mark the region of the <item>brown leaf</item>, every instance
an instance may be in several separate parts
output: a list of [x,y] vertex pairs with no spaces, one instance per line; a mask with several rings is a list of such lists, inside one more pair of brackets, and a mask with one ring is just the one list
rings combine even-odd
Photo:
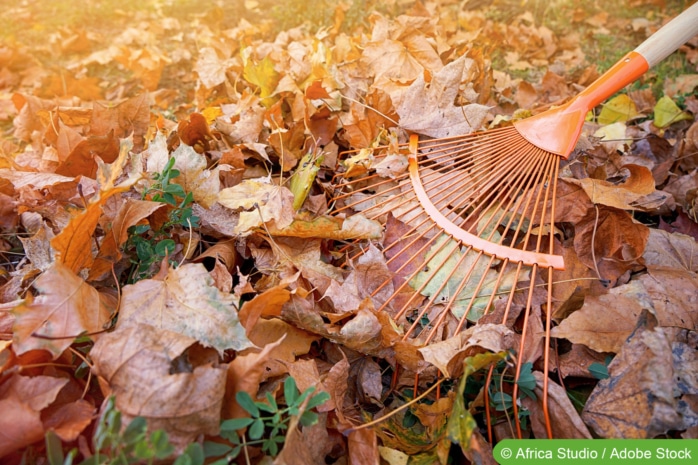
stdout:
[[92,251],[93,241],[92,236],[97,226],[99,219],[103,212],[103,207],[109,198],[128,189],[127,186],[111,187],[106,191],[102,191],[98,199],[90,203],[86,209],[72,218],[69,224],[57,235],[50,241],[57,254],[57,262],[62,263],[76,273],[92,265],[94,259]]
[[3,413],[0,417],[0,458],[12,452],[42,439],[44,434],[44,427],[41,420],[41,411],[53,402],[61,389],[70,381],[65,378],[58,378],[47,376],[41,376],[31,377],[15,374],[0,387],[0,409]]
[[237,392],[245,391],[254,399],[257,395],[259,389],[259,385],[265,374],[266,368],[266,363],[275,349],[279,347],[284,340],[285,334],[276,341],[265,345],[259,353],[249,353],[236,357],[233,361],[229,363],[227,370],[227,381],[225,385],[225,396],[222,411],[223,418],[240,418],[247,417],[250,415],[237,403],[236,396]]
[[99,292],[63,265],[56,263],[35,281],[34,286],[40,295],[34,299],[21,304],[12,311],[16,318],[13,330],[13,348],[18,355],[34,349],[41,349],[49,351],[56,358],[73,343],[73,339],[84,333],[94,333],[102,331],[116,309],[113,297]]
[[290,423],[289,428],[283,448],[274,461],[274,465],[301,465],[326,463],[326,457],[332,450],[336,442],[328,435],[327,420],[327,415],[320,415],[318,423],[312,426],[300,428],[296,418],[293,418]]
[[108,134],[101,136],[90,136],[77,144],[66,159],[59,165],[55,172],[59,175],[70,176],[76,177],[80,175],[95,179],[98,166],[95,157],[99,157],[104,163],[112,163],[117,157],[119,153],[119,141],[114,135],[113,129]]
[[698,277],[695,273],[681,269],[669,268],[660,268],[650,267],[647,274],[641,276],[639,280],[645,287],[649,296],[652,300],[658,321],[661,326],[684,328],[693,331],[698,330]]
[[93,422],[96,411],[95,407],[92,403],[82,399],[63,405],[49,416],[46,420],[44,425],[47,430],[53,430],[63,442],[71,442],[77,440],[78,436]]
[[643,209],[642,205],[637,205],[636,202],[641,198],[655,191],[655,182],[651,171],[647,167],[631,164],[623,165],[622,171],[627,170],[629,173],[623,182],[619,184],[592,178],[578,179],[570,178],[566,181],[581,186],[589,197],[592,203],[604,205],[624,210],[628,210]]
[[564,378],[571,376],[585,378],[595,378],[589,370],[589,366],[593,363],[606,363],[606,358],[608,354],[599,353],[592,350],[582,344],[572,344],[571,350],[559,356],[559,360],[557,364],[560,374]]
[[551,331],[552,337],[565,338],[572,342],[582,344],[598,352],[610,352],[617,353],[636,326],[637,320],[643,309],[652,309],[652,302],[649,295],[643,285],[635,280],[627,284],[610,290],[608,294],[602,295],[589,295],[585,300],[583,307],[570,315]]
[[156,202],[132,199],[127,199],[121,206],[117,215],[103,239],[97,256],[89,271],[89,277],[94,280],[98,279],[111,270],[111,266],[119,261],[122,257],[121,248],[128,238],[128,229],[150,215],[158,209],[166,205],[160,202]]
[[143,150],[144,142],[144,137],[150,123],[150,112],[147,94],[142,94],[115,105],[106,105],[96,102],[94,103],[90,127],[91,134],[99,136],[108,135],[110,131],[114,131],[114,136],[119,139],[125,138],[132,135],[134,142],[134,152],[138,153]]
[[377,465],[380,461],[380,455],[378,451],[377,438],[375,431],[370,428],[366,428],[359,430],[354,430],[349,433],[348,442],[349,465]]
[[[225,389],[226,370],[207,361],[211,357],[195,357],[193,350],[203,351],[192,338],[144,324],[136,324],[119,328],[103,336],[95,345],[90,354],[94,363],[93,372],[107,383],[116,399],[116,408],[122,412],[124,425],[137,416],[145,417],[151,430],[165,429],[170,439],[180,452],[201,434],[217,434],[220,422],[220,415]],[[204,361],[200,364],[196,363],[197,358]]]
[[247,332],[251,331],[257,323],[260,317],[266,316],[268,317],[280,315],[283,306],[290,298],[292,292],[287,289],[288,285],[287,281],[273,287],[256,296],[250,301],[246,301],[239,313],[240,322]]
[[575,228],[574,248],[582,262],[591,269],[597,268],[601,278],[613,282],[626,271],[641,269],[643,263],[642,256],[650,233],[647,227],[634,221],[627,213],[610,207],[600,206],[589,210],[586,215]]
[[325,412],[335,410],[340,424],[347,426],[347,422],[343,412],[343,408],[345,396],[348,390],[348,384],[349,370],[350,366],[348,361],[345,356],[344,358],[331,367],[323,383],[325,389],[331,396],[330,400],[317,409],[321,412]]
[[397,106],[396,111],[400,117],[401,127],[408,130],[433,137],[438,138],[467,134],[480,128],[490,108],[479,104],[470,104],[463,106],[455,106],[454,102],[464,75],[472,64],[471,60],[463,56],[437,72],[427,88],[424,77],[420,74],[410,86],[401,102]]
[[146,279],[124,287],[122,296],[118,327],[146,324],[182,334],[197,339],[206,347],[213,347],[221,353],[227,349],[242,350],[252,345],[239,321],[232,294],[224,294],[213,285],[213,280],[202,264],[186,264],[176,268],[169,268],[162,279]]
[[[583,419],[602,438],[631,438],[640,439],[651,438],[671,430],[683,430],[686,426],[684,414],[679,407],[679,397],[688,390],[695,393],[696,383],[693,375],[683,374],[696,369],[695,349],[676,339],[677,331],[668,328],[656,327],[650,330],[647,326],[647,319],[653,317],[645,313],[638,328],[623,347],[619,354],[609,365],[609,378],[599,382],[587,401],[582,414]],[[695,413],[685,411],[685,414],[695,417]]]
[[698,272],[698,243],[689,236],[681,234],[668,232],[656,229],[650,229],[646,248],[643,254],[643,258],[647,266],[676,268],[688,271]]

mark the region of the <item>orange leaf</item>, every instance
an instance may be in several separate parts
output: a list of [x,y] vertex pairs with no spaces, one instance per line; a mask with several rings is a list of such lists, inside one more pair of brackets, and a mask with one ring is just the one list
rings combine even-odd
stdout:
[[99,292],[58,261],[35,281],[34,286],[40,295],[33,300],[21,304],[12,311],[16,318],[14,326],[13,350],[19,355],[33,349],[41,349],[49,351],[56,358],[72,344],[74,338],[86,332],[91,333],[103,330],[115,309],[115,303],[111,297]]

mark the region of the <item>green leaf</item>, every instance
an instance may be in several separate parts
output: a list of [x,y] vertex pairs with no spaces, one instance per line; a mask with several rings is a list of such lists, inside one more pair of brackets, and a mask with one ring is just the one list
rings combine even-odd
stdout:
[[235,418],[233,419],[224,420],[221,424],[220,427],[221,432],[235,432],[250,425],[254,420],[251,418]]
[[320,392],[311,398],[308,403],[306,407],[307,409],[311,409],[322,405],[328,401],[332,397],[326,392]]
[[317,414],[314,412],[310,411],[306,411],[301,415],[300,420],[299,420],[302,426],[309,426],[313,425],[317,423],[319,418]]
[[46,450],[48,460],[50,465],[63,465],[64,457],[61,440],[52,430],[47,431],[45,436]]
[[527,362],[522,365],[517,383],[523,392],[531,398],[535,399],[534,389],[536,388],[536,379],[532,372],[533,363]]
[[278,408],[276,408],[263,402],[256,402],[257,407],[262,411],[265,412],[274,414],[273,413],[277,412]]
[[203,447],[198,442],[194,442],[189,444],[185,450],[183,456],[186,456],[190,458],[190,465],[203,465],[205,460],[205,456]]
[[123,433],[123,439],[125,443],[131,445],[144,438],[146,433],[147,427],[146,421],[144,417],[135,417],[129,424],[126,428]]
[[299,392],[294,378],[289,376],[284,383],[284,394],[287,406],[295,405],[298,398]]
[[157,243],[155,247],[155,253],[159,256],[164,257],[166,254],[170,256],[173,254],[176,246],[175,242],[171,239],[166,239]]
[[273,413],[278,411],[278,405],[275,398],[274,397],[270,392],[265,393],[266,399],[270,406],[273,410],[269,413]]
[[670,97],[664,95],[657,103],[654,108],[654,125],[659,128],[664,128],[676,122],[684,120],[691,120],[692,116],[686,112],[682,111]]
[[507,410],[513,406],[513,399],[511,395],[507,393],[501,392],[496,392],[491,398],[491,403],[497,411],[503,411]]
[[153,444],[155,456],[161,459],[165,458],[171,455],[174,451],[174,447],[169,441],[167,433],[163,430],[155,430],[151,435],[150,442]]
[[226,454],[233,450],[231,446],[224,444],[211,441],[205,441],[203,447],[204,454],[206,458],[214,457],[218,457]]
[[265,428],[264,422],[260,417],[253,422],[248,431],[248,436],[253,440],[257,440],[261,438],[264,432],[264,426]]
[[184,189],[181,185],[177,184],[170,184],[166,186],[163,189],[165,193],[167,193],[180,197],[184,197],[187,195]]
[[608,367],[605,364],[597,362],[593,362],[595,363],[590,364],[588,368],[589,372],[596,378],[600,380],[606,379],[610,376],[608,371]]
[[239,405],[249,413],[252,417],[257,418],[260,416],[260,412],[257,406],[254,401],[248,393],[244,391],[239,391],[236,395],[236,399]]

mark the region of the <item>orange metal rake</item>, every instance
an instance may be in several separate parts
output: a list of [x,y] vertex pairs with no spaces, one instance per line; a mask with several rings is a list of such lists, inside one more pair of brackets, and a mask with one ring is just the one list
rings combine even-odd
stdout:
[[[392,277],[374,285],[371,295],[377,308],[389,312],[405,329],[404,337],[424,345],[457,333],[469,322],[475,322],[495,307],[502,311],[502,323],[508,320],[516,295],[523,306],[523,321],[515,380],[519,378],[527,336],[528,320],[533,310],[540,311],[545,325],[543,408],[548,437],[553,437],[547,404],[553,270],[564,268],[563,257],[553,254],[553,242],[557,181],[560,161],[567,158],[575,146],[588,111],[640,76],[675,50],[698,32],[698,4],[694,4],[623,58],[589,87],[565,105],[515,123],[509,127],[443,139],[421,140],[413,134],[406,143],[347,153],[343,161],[344,171],[335,180],[334,215],[344,215],[359,212],[386,225],[382,246]],[[541,283],[548,291],[544,299],[534,291]],[[517,398],[518,385],[514,384],[513,399]],[[517,419],[517,405],[514,401],[514,412]]]

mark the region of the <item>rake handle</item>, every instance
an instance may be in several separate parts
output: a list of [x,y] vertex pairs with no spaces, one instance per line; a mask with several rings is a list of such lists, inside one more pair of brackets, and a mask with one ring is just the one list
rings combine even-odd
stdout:
[[641,44],[633,51],[624,56],[605,73],[578,95],[577,100],[571,107],[584,111],[588,111],[604,101],[622,88],[638,79],[650,68],[659,63],[698,33],[698,2],[674,18]]
[[529,118],[515,122],[514,126],[527,141],[539,148],[567,159],[573,150],[581,132],[587,112],[606,100],[622,88],[638,79],[651,67],[667,57],[698,32],[698,2],[677,16],[631,52],[626,55],[595,81],[574,98],[565,104]]
[[698,3],[695,3],[660,29],[636,48],[635,51],[643,56],[646,60],[649,66],[652,67],[659,63],[698,33]]

